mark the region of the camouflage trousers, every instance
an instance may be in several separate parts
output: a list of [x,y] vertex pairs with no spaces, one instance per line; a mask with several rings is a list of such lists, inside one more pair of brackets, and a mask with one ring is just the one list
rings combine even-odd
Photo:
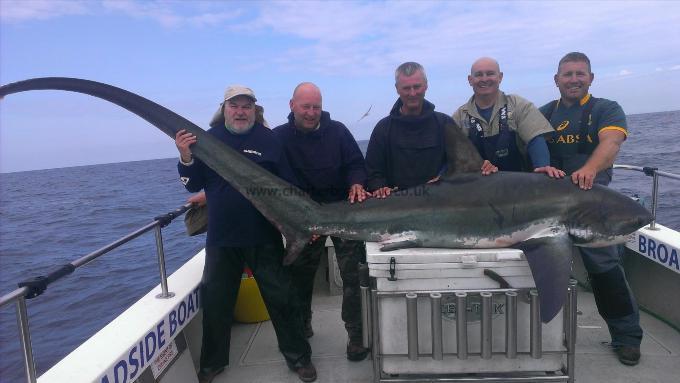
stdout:
[[[360,241],[347,240],[335,237],[331,237],[334,246],[337,261],[343,283],[343,296],[341,316],[351,341],[360,342],[362,335],[361,312],[361,299],[359,283],[359,273],[358,266],[360,262],[365,262],[366,255],[364,242]],[[298,292],[301,303],[301,311],[305,321],[311,320],[311,305],[315,276],[321,257],[326,255],[325,250],[326,237],[322,236],[312,243],[307,245],[299,256],[291,266],[293,284]]]

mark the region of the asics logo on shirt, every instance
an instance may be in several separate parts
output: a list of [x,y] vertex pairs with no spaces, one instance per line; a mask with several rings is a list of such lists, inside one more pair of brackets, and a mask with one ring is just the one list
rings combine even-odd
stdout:
[[569,121],[567,120],[568,121],[563,121],[560,125],[555,128],[556,131],[561,131],[565,129],[569,126]]

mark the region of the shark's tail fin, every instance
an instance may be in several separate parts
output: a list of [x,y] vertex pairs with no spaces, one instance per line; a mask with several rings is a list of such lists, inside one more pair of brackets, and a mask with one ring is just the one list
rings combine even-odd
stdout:
[[175,113],[153,102],[131,92],[107,84],[81,79],[53,77],[49,78],[36,78],[0,86],[0,97],[14,93],[33,90],[64,90],[87,94],[112,102],[142,117],[173,139],[178,131],[183,129],[197,136],[198,140],[192,147],[193,154],[229,182],[284,234],[287,240],[288,248],[285,261],[288,265],[294,260],[312,236],[312,222],[318,223],[323,211],[322,207],[301,190],[265,170],[194,124]]

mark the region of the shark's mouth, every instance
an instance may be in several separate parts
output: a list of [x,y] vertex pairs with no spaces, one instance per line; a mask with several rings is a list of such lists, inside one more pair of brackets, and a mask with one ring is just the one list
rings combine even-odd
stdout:
[[594,248],[610,246],[624,243],[629,239],[629,235],[603,236],[594,235],[587,239],[583,239],[572,237],[575,246],[584,247]]

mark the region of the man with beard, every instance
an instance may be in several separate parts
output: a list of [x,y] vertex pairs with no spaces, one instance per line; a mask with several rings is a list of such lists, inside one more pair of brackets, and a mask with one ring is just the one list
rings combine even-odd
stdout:
[[[198,159],[192,157],[191,146],[198,139],[192,134],[181,129],[176,136],[176,145],[180,154],[178,169],[181,179],[188,191],[195,192],[203,189],[207,198],[208,216],[205,263],[200,294],[203,308],[203,332],[199,376],[200,383],[210,382],[229,365],[230,335],[234,308],[245,263],[250,267],[257,282],[277,336],[278,344],[289,368],[297,373],[302,382],[316,381],[316,370],[311,361],[311,348],[303,333],[303,324],[296,296],[291,293],[291,276],[288,268],[282,265],[284,251],[281,235],[275,227],[263,217],[251,203],[225,180]],[[282,147],[271,131],[256,120],[256,99],[253,90],[239,85],[234,85],[227,88],[221,108],[224,116],[224,125],[213,127],[207,132],[254,162],[276,175],[294,184],[295,179]]]

